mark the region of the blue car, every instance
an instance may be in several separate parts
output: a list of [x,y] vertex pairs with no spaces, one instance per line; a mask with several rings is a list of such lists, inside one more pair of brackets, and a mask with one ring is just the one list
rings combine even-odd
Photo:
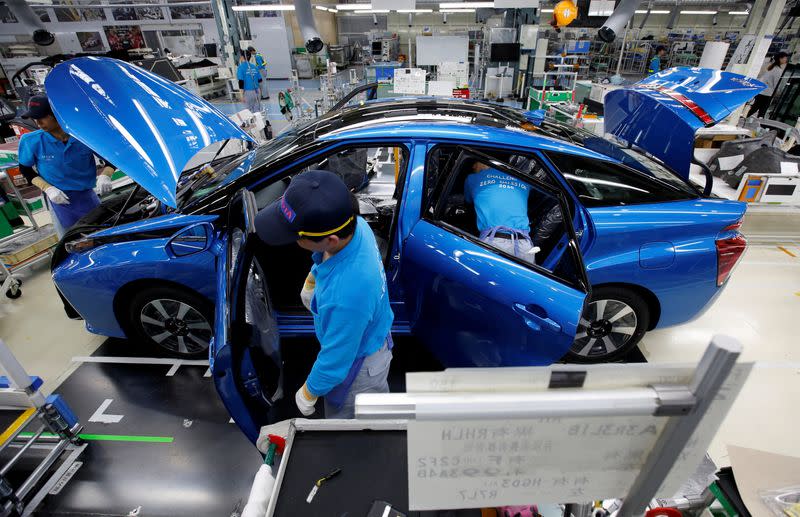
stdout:
[[[109,199],[63,237],[53,261],[52,275],[70,316],[83,318],[90,332],[134,339],[180,355],[209,353],[217,389],[241,427],[253,440],[269,406],[282,396],[279,336],[313,335],[312,316],[303,308],[299,292],[312,261],[298,246],[270,247],[259,241],[251,228],[256,212],[280,197],[293,177],[309,169],[328,169],[342,176],[358,200],[362,217],[371,225],[384,258],[397,334],[412,333],[446,366],[546,365],[562,358],[586,362],[621,359],[648,330],[683,323],[700,315],[718,296],[747,245],[738,230],[746,209],[743,203],[705,197],[686,177],[693,143],[682,137],[725,116],[757,93],[763,85],[726,72],[684,68],[667,70],[606,100],[608,128],[627,141],[602,138],[536,114],[479,102],[424,98],[377,101],[338,111],[285,132],[261,147],[212,106],[170,82],[134,66],[106,58],[81,58],[56,66],[45,83],[58,119],[66,130],[126,172],[138,185]],[[477,164],[494,169],[529,187],[527,215],[536,252],[521,258],[479,238],[476,205],[465,196],[464,184]],[[195,154],[212,150],[206,163],[186,169]],[[232,140],[243,150],[220,158]]]

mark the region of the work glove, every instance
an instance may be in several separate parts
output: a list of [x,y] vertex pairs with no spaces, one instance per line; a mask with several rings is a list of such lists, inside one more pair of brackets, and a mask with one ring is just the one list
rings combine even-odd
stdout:
[[303,416],[311,416],[315,411],[315,404],[318,398],[314,396],[308,391],[308,389],[305,383],[297,392],[295,396],[296,405]]
[[314,294],[315,286],[315,278],[310,271],[306,278],[302,289],[300,294],[301,300],[306,309],[311,310],[311,302],[313,298]]
[[56,187],[52,186],[48,186],[44,191],[47,196],[52,203],[60,205],[70,204],[68,196],[62,191]]
[[109,194],[112,190],[112,182],[110,177],[104,174],[97,177],[96,186],[96,192],[100,195],[104,195]]

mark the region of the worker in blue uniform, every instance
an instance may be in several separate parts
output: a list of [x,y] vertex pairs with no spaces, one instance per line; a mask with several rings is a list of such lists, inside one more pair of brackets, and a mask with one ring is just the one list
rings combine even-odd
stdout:
[[530,224],[528,214],[528,200],[530,192],[530,186],[521,180],[478,161],[471,163],[472,173],[466,178],[464,187],[465,201],[474,205],[477,218],[477,226],[480,233],[479,239],[511,255],[530,262],[534,262],[534,256],[538,248],[534,247],[530,234]]
[[247,48],[251,54],[259,71],[261,79],[260,86],[260,93],[262,101],[270,99],[267,83],[267,70],[266,61],[262,54],[253,47],[251,46]]
[[241,55],[240,62],[237,71],[237,76],[239,87],[242,93],[241,100],[252,113],[261,112],[259,88],[259,84],[262,80],[256,64],[252,62],[252,54],[248,51],[243,51]]
[[314,285],[309,307],[313,316],[315,330],[321,349],[305,382],[295,395],[295,403],[304,416],[313,415],[318,397],[324,397],[325,417],[330,418],[354,418],[355,396],[359,393],[388,393],[388,375],[392,354],[391,328],[394,316],[391,310],[383,264],[374,235],[367,222],[357,215],[357,205],[343,181],[331,171],[314,170],[301,174],[294,178],[282,197],[259,212],[255,220],[255,228],[260,239],[271,245],[283,245],[295,242],[301,247],[312,252],[313,263],[309,279]]
[[656,49],[655,53],[649,64],[648,73],[653,74],[661,71],[661,60],[665,57],[667,52],[666,47],[659,45]]
[[80,219],[97,206],[100,202],[95,187],[102,196],[112,191],[111,176],[115,169],[110,163],[106,162],[101,174],[97,174],[97,165],[94,152],[85,145],[65,132],[53,114],[47,95],[37,95],[29,100],[27,111],[21,116],[34,119],[40,130],[21,135],[18,148],[18,159],[20,171],[29,182],[42,190],[47,198],[58,235],[61,236]]

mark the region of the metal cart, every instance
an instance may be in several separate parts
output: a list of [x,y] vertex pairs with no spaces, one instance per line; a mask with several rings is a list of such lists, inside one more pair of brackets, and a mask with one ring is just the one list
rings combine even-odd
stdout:
[[9,174],[8,169],[16,167],[15,163],[8,163],[0,166],[0,179],[7,193],[18,201],[23,211],[21,215],[29,221],[23,228],[15,230],[12,234],[0,239],[0,251],[4,254],[12,254],[27,251],[19,261],[7,264],[0,259],[0,278],[3,284],[0,288],[7,298],[14,299],[18,298],[22,295],[21,287],[23,281],[13,274],[37,263],[50,258],[53,245],[57,242],[53,225],[39,226],[34,217],[33,213]]

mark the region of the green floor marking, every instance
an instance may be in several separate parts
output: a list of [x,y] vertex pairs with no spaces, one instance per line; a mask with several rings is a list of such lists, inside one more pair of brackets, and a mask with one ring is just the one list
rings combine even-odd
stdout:
[[[94,434],[79,434],[78,436],[82,439],[88,441],[108,441],[129,442],[162,443],[173,443],[174,437],[158,436],[124,435]],[[33,436],[33,433],[20,433],[19,436],[23,438],[29,438]],[[58,436],[51,433],[42,433],[41,437],[47,437],[51,438]]]

